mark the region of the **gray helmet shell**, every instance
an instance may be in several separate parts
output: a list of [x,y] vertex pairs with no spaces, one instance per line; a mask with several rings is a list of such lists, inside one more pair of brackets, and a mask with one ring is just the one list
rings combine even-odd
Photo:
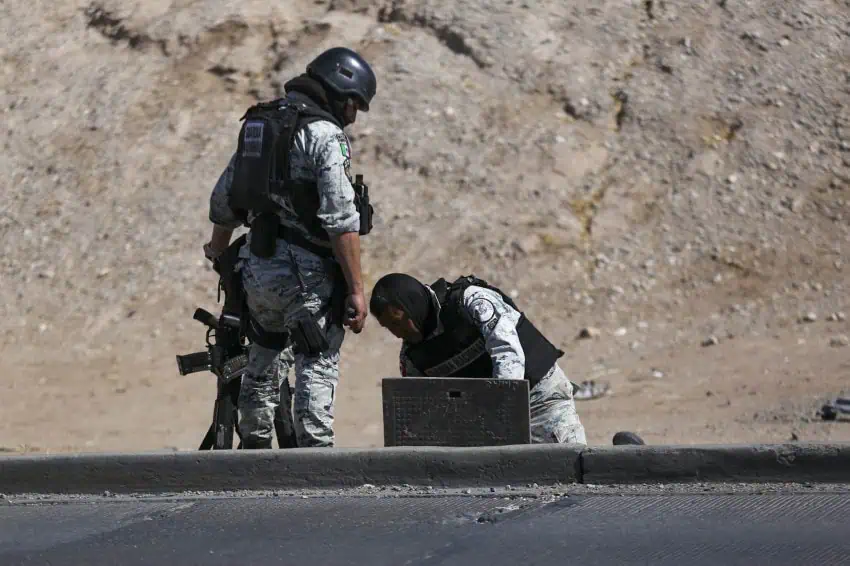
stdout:
[[341,47],[334,47],[323,52],[307,65],[307,74],[320,81],[323,85],[339,95],[349,95],[357,98],[362,106],[362,110],[368,112],[371,101],[375,95],[377,83],[376,76],[369,64],[357,53],[349,48]]

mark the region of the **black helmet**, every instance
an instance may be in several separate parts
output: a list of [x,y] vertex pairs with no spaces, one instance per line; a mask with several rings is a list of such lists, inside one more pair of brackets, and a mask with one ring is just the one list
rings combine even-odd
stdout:
[[307,65],[306,69],[308,74],[318,80],[327,88],[340,95],[348,95],[356,97],[361,104],[363,112],[368,112],[370,103],[376,92],[376,76],[367,62],[353,50],[343,47],[334,47],[323,52]]

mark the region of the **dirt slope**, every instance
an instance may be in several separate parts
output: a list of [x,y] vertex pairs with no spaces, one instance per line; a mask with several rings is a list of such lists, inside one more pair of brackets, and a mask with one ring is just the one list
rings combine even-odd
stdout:
[[[200,348],[204,329],[190,318],[195,306],[215,309],[215,278],[202,259],[209,192],[234,147],[239,116],[252,101],[277,95],[283,82],[323,48],[344,43],[362,51],[374,64],[380,81],[373,109],[352,128],[355,172],[364,172],[380,216],[363,252],[368,283],[390,270],[408,271],[427,280],[474,272],[513,292],[531,317],[568,353],[562,364],[576,381],[596,377],[612,382],[612,396],[579,405],[591,443],[608,443],[613,431],[632,428],[654,443],[850,438],[850,426],[812,419],[820,402],[848,388],[846,333],[846,290],[850,141],[850,1],[538,1],[292,1],[284,3],[176,0],[53,2],[5,2],[0,51],[3,199],[0,205],[3,409],[0,413],[0,445],[9,450],[193,449],[209,422],[213,384],[211,375],[178,376],[173,355]],[[397,373],[397,343],[372,321],[363,334],[346,339],[337,414],[340,445],[381,445],[380,379]],[[596,340],[575,341],[581,327],[599,327]]]

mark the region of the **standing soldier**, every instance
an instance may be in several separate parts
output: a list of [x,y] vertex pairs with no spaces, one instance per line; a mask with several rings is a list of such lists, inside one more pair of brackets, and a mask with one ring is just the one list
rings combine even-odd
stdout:
[[242,225],[251,227],[236,268],[241,271],[248,310],[246,332],[252,343],[239,398],[239,428],[244,448],[271,448],[274,431],[274,416],[280,383],[291,362],[281,357],[282,351],[292,345],[296,376],[293,415],[298,447],[329,447],[334,445],[334,403],[339,374],[339,353],[346,327],[361,333],[367,315],[360,263],[360,237],[371,230],[371,209],[365,184],[352,182],[350,174],[351,145],[343,129],[354,122],[358,111],[367,112],[376,91],[376,76],[367,62],[357,52],[338,46],[322,53],[306,67],[306,72],[285,83],[286,97],[253,106],[245,114],[236,151],[211,193],[209,217],[213,225],[211,240],[203,247],[207,258],[214,258],[228,248],[233,230]]

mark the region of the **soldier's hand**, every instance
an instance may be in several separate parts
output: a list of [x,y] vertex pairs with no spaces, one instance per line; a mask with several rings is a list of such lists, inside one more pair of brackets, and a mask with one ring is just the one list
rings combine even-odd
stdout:
[[203,247],[204,255],[211,263],[215,263],[215,260],[220,256],[222,252],[214,248],[211,243],[206,243]]
[[365,295],[362,293],[349,294],[346,298],[346,312],[343,324],[355,333],[360,333],[365,325],[367,314]]

